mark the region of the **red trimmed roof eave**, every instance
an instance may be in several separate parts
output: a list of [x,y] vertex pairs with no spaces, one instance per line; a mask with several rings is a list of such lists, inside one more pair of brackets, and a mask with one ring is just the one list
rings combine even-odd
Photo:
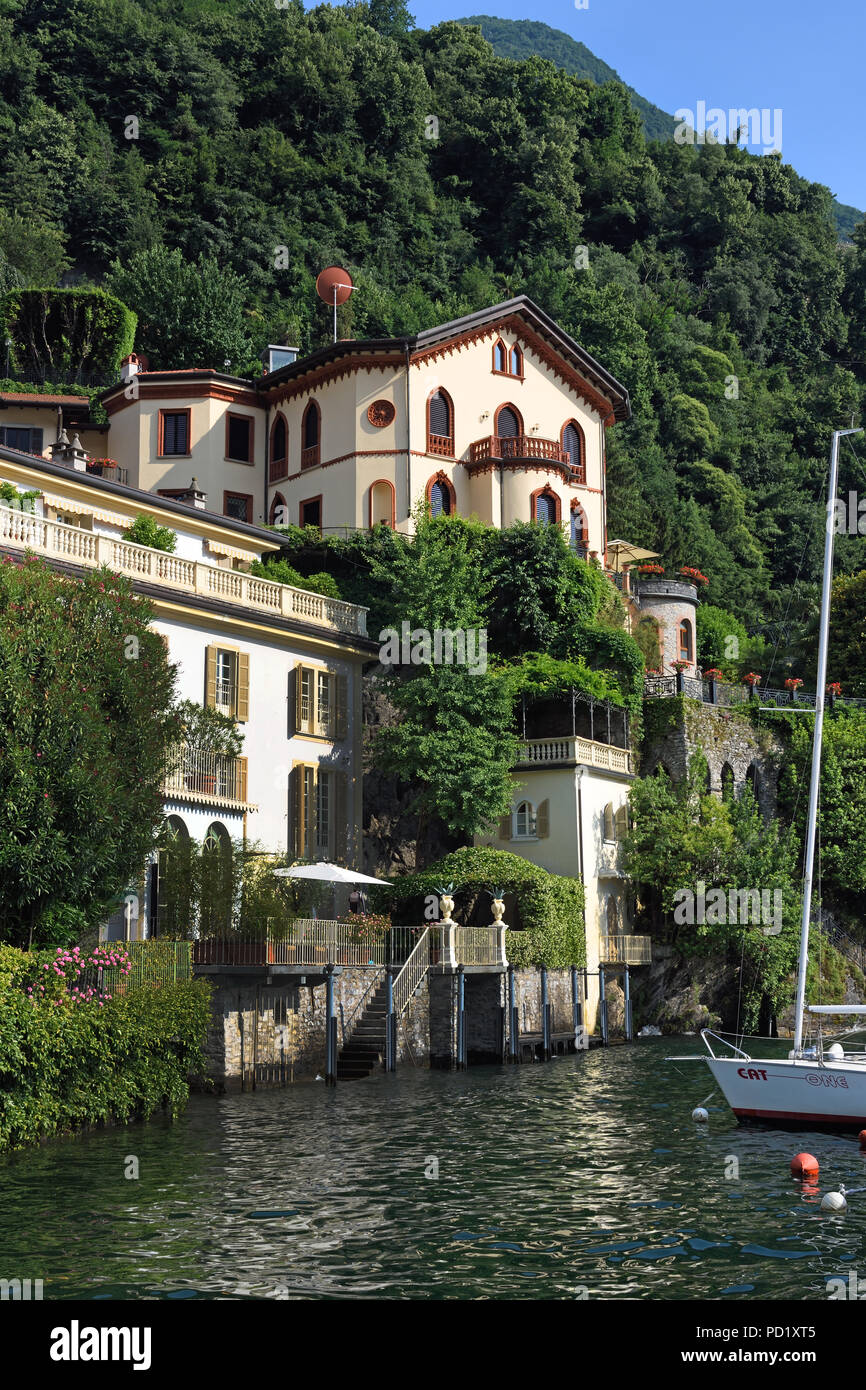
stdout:
[[85,409],[89,410],[89,398],[85,396],[65,395],[44,393],[12,392],[0,392],[0,403],[10,402],[35,405],[56,404],[74,406],[80,406]]

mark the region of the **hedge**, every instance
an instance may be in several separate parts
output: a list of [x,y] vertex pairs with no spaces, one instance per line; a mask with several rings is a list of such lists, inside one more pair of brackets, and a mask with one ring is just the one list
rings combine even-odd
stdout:
[[4,338],[11,338],[12,376],[17,371],[27,373],[43,372],[53,381],[61,381],[79,372],[112,374],[119,371],[120,363],[133,349],[137,316],[117,298],[101,290],[19,288],[7,292],[0,299],[0,324]]
[[511,852],[484,847],[467,847],[453,852],[428,869],[392,881],[392,888],[375,891],[376,901],[390,907],[393,920],[400,921],[399,908],[406,914],[416,910],[415,923],[421,919],[423,899],[453,882],[456,920],[463,919],[469,895],[474,900],[480,892],[498,890],[514,896],[523,929],[506,932],[506,953],[508,961],[518,967],[544,964],[552,969],[586,965],[586,951],[583,885],[578,878],[555,875]]
[[189,1096],[188,1074],[205,1072],[203,1046],[210,1014],[210,985],[202,980],[134,990],[101,1003],[70,1005],[53,998],[34,1004],[21,987],[22,973],[8,957],[7,947],[0,962],[0,1150],[17,1148],[92,1125],[146,1118],[163,1105],[175,1116],[183,1110]]

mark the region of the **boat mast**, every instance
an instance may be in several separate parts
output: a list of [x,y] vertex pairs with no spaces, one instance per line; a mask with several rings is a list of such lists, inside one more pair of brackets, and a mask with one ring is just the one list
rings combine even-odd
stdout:
[[826,511],[825,546],[819,645],[811,774],[806,836],[806,850],[795,1019],[794,1055],[801,1055],[802,1048],[808,948],[821,761],[823,723],[827,666],[830,606],[833,572],[833,557],[836,522],[836,495],[837,491],[839,443],[841,437],[862,432],[859,428],[834,431],[832,439]]

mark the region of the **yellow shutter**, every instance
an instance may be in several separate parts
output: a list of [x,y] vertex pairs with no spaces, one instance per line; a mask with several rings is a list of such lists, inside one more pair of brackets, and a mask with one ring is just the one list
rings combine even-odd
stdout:
[[539,839],[549,837],[549,801],[546,799],[538,806],[536,818],[536,834]]
[[205,705],[212,708],[216,706],[216,684],[217,650],[216,646],[207,646],[206,651],[205,680]]
[[249,718],[249,700],[250,662],[249,653],[237,653],[237,705],[236,718],[238,722],[247,722]]
[[621,840],[625,838],[628,832],[628,807],[624,804],[618,808],[615,819],[616,839]]
[[348,815],[348,775],[344,772],[335,772],[332,777],[334,833],[333,839],[335,859],[338,864],[346,865],[350,839],[347,821]]
[[236,760],[238,769],[236,781],[236,799],[246,803],[247,799],[248,761],[246,757],[240,757]]
[[339,739],[347,738],[348,731],[348,678],[344,675],[338,675],[332,679],[336,689],[336,724],[334,738]]
[[511,840],[512,834],[512,815],[510,813],[501,817],[499,824],[498,838],[501,840]]

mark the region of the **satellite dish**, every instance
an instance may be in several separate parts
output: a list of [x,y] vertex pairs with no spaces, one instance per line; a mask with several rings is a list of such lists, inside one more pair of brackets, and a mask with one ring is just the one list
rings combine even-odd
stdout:
[[354,289],[352,278],[348,271],[338,266],[330,266],[322,270],[316,280],[316,292],[322,300],[333,307],[333,326],[334,342],[337,342],[337,306],[346,302]]
[[329,266],[319,273],[316,282],[316,291],[320,298],[329,305],[341,305],[347,301],[354,287],[352,278],[348,271],[338,266]]

